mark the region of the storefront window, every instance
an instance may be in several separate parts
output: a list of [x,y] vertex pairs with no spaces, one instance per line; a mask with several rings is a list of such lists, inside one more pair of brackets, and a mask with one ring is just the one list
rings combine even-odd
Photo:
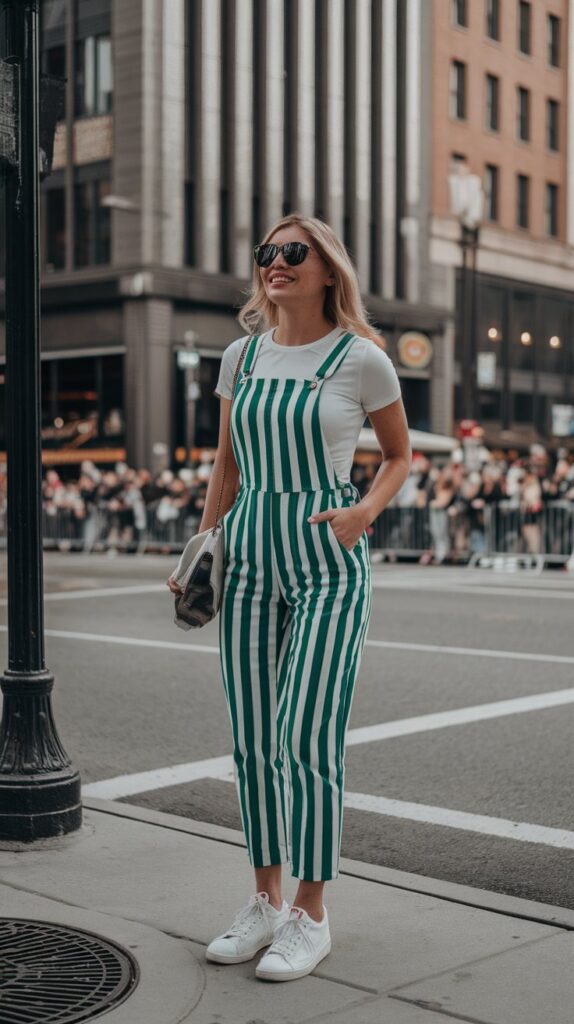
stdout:
[[510,357],[510,365],[512,369],[529,370],[534,369],[534,350],[536,326],[535,296],[531,293],[515,291],[512,297],[511,310],[511,326],[509,343]]
[[95,447],[115,447],[125,443],[125,425],[123,387],[123,354],[111,355],[50,359],[42,360],[42,447],[48,449],[74,449],[82,451]]
[[536,338],[536,359],[537,367],[542,373],[561,374],[567,372],[565,364],[565,358],[568,324],[571,320],[572,314],[567,304],[544,298],[542,302],[540,335]]
[[410,428],[426,431],[431,431],[430,414],[430,380],[401,377],[401,388],[406,415]]

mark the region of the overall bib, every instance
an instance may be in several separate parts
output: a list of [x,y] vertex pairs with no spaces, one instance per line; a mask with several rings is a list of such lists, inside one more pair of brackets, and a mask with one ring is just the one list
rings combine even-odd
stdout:
[[256,868],[291,861],[292,875],[305,880],[326,880],[338,877],[343,814],[344,754],[347,725],[371,612],[371,571],[366,530],[351,551],[341,544],[329,522],[307,523],[308,515],[331,508],[351,507],[360,500],[355,485],[339,483],[321,426],[319,403],[322,383],[336,372],[355,338],[348,332],[335,342],[313,379],[252,378],[262,336],[251,338],[232,400],[230,419],[231,442],[241,477],[236,501],[223,518],[225,545],[225,578],[219,618],[220,660],[234,743],[234,773],[250,863]]

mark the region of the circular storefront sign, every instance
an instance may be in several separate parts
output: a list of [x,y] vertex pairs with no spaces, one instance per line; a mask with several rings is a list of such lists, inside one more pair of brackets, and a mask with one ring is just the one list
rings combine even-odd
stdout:
[[427,336],[417,331],[408,331],[401,336],[398,342],[397,348],[400,361],[404,366],[415,369],[419,369],[427,367],[432,357],[432,344]]

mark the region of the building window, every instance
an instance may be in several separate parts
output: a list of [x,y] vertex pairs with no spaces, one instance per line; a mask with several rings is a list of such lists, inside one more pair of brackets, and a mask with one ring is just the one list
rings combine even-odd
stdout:
[[[75,265],[79,267],[110,262],[111,250],[110,209],[101,203],[110,192],[110,183],[109,176],[97,176],[89,166],[78,169],[84,180],[78,180],[74,187],[75,227]],[[88,177],[91,169],[93,176]]]
[[486,74],[486,127],[490,130],[497,131],[499,128],[499,81],[498,77],[491,74]]
[[500,38],[500,9],[499,0],[487,0],[486,7],[486,35],[490,38],[498,41]]
[[452,20],[454,25],[461,27],[467,27],[468,23],[467,16],[467,4],[466,0],[452,0],[451,6],[452,10]]
[[498,221],[498,202],[499,172],[498,167],[494,165],[487,165],[485,169],[484,185],[485,199],[485,210],[487,219],[491,221]]
[[451,62],[450,75],[450,116],[456,119],[465,119],[466,115],[466,64],[455,60]]
[[547,99],[547,146],[550,151],[558,152],[559,147],[558,124],[559,106],[558,101],[551,99]]
[[559,67],[560,61],[560,18],[555,15],[549,14],[547,18],[547,60],[549,65],[553,67]]
[[531,4],[525,0],[519,0],[518,7],[518,48],[521,53],[526,54],[531,54]]
[[41,40],[41,72],[62,78],[66,78],[66,51],[65,42],[66,20],[66,0],[45,0],[40,6]]
[[525,141],[529,141],[530,137],[530,94],[529,90],[519,86],[517,89],[517,135],[520,140]]
[[46,234],[45,267],[47,271],[64,269],[66,261],[66,230],[65,207],[65,187],[55,187],[45,190],[45,230]]
[[111,42],[109,35],[85,37],[76,43],[75,66],[75,116],[91,116],[110,113],[112,107],[112,94],[113,90],[112,75]]
[[524,228],[528,228],[529,224],[529,177],[520,173],[517,177],[517,200],[516,221],[517,227]]
[[546,183],[545,231],[547,235],[553,237],[558,237],[558,185],[551,183]]

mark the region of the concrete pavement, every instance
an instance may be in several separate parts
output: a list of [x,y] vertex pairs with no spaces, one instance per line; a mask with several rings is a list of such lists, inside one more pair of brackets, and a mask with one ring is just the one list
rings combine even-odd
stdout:
[[[254,970],[258,957],[244,965],[224,966],[208,963],[204,955],[207,942],[225,928],[252,890],[252,876],[241,832],[119,802],[85,798],[83,827],[78,834],[27,846],[0,847],[0,915],[60,923],[94,932],[129,949],[138,962],[141,977],[126,1001],[103,1015],[110,1024],[286,1024],[319,1021],[345,1024],[431,1024],[431,1020],[462,1020],[494,1024],[571,1024],[574,1001],[574,911],[343,859],[340,878],[325,886],[333,941],[332,952],[309,977],[289,983],[271,984],[256,980]],[[297,884],[285,866],[285,897],[292,900]]]

